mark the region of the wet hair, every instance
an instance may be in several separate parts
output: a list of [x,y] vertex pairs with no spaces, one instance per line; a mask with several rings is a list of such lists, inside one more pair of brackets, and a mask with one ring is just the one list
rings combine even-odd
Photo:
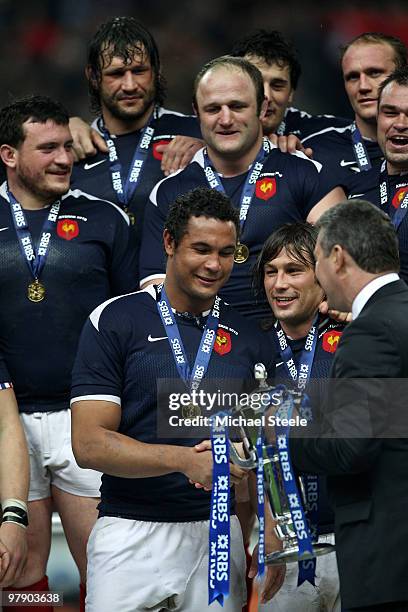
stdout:
[[396,37],[378,32],[366,32],[357,36],[340,48],[340,60],[342,60],[347,50],[354,44],[387,44],[394,50],[395,64],[396,69],[407,65],[407,47],[402,41],[402,40]]
[[269,65],[275,63],[281,68],[287,65],[289,69],[291,87],[296,90],[301,73],[301,66],[294,47],[278,30],[272,30],[258,29],[254,33],[240,39],[233,47],[231,52],[231,56],[244,57],[252,56],[258,58]]
[[308,223],[304,222],[297,222],[295,223],[287,223],[271,234],[265,242],[261,252],[258,257],[253,270],[253,287],[257,296],[265,297],[264,284],[264,268],[266,264],[277,257],[284,247],[289,255],[295,260],[313,269],[315,264],[314,249],[316,244],[318,232],[315,227]]
[[114,57],[120,57],[125,64],[129,64],[137,57],[146,54],[150,61],[154,75],[155,83],[155,102],[159,105],[163,104],[165,96],[165,82],[161,74],[161,67],[159,53],[155,40],[149,31],[139,22],[132,17],[116,17],[102,24],[89,43],[88,48],[87,66],[89,71],[88,78],[88,84],[91,110],[96,113],[100,113],[101,109],[100,98],[100,85],[102,77],[102,69],[108,66]]
[[28,120],[34,123],[45,123],[48,119],[59,125],[68,125],[69,121],[69,116],[68,112],[63,105],[47,96],[31,95],[26,97],[20,98],[15,100],[0,110],[0,145],[6,144],[16,148],[24,141],[26,136],[23,125]]
[[220,67],[235,70],[239,70],[249,76],[254,86],[256,97],[258,114],[260,114],[263,102],[265,98],[264,93],[263,78],[261,72],[251,63],[245,59],[240,57],[233,57],[228,55],[224,55],[207,62],[201,69],[197,75],[194,84],[193,105],[198,115],[198,110],[196,96],[199,85],[202,79],[209,71]]
[[177,197],[171,206],[165,223],[165,227],[174,241],[177,247],[187,230],[188,221],[192,217],[200,217],[213,218],[222,221],[231,221],[235,226],[238,239],[240,229],[239,218],[239,213],[233,206],[229,198],[224,194],[216,190],[203,187],[199,187]]

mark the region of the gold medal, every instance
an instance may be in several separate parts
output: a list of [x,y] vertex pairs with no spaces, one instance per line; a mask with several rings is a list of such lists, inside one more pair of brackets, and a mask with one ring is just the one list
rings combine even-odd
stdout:
[[44,300],[45,296],[45,288],[43,284],[36,278],[33,282],[28,285],[27,294],[28,299],[33,302],[40,302]]
[[201,411],[199,407],[191,403],[189,405],[185,406],[182,407],[182,414],[183,418],[193,418],[201,415]]
[[127,208],[124,209],[124,210],[128,217],[130,222],[130,225],[135,225],[136,219],[134,214]]
[[243,263],[247,261],[249,256],[249,250],[247,246],[243,244],[239,243],[236,246],[234,254],[234,262],[238,264],[239,264]]

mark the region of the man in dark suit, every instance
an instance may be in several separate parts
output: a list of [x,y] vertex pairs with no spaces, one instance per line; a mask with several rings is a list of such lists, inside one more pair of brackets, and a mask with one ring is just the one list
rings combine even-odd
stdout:
[[361,199],[336,206],[322,216],[318,223],[319,233],[316,249],[316,274],[327,296],[330,307],[344,311],[352,311],[353,320],[344,332],[333,362],[330,397],[321,420],[317,419],[314,432],[292,433],[291,448],[293,464],[300,470],[328,475],[329,490],[335,511],[335,531],[342,603],[346,611],[375,612],[408,611],[408,583],[406,576],[408,561],[408,441],[407,428],[403,429],[403,419],[406,412],[406,393],[400,391],[408,374],[408,288],[398,275],[399,266],[398,245],[393,225],[386,214]]

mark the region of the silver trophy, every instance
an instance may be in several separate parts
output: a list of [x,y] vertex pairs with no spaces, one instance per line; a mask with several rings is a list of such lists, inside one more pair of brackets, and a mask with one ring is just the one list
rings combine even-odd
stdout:
[[[300,559],[297,536],[293,523],[276,445],[268,441],[267,418],[270,414],[274,414],[276,406],[272,411],[271,406],[252,407],[260,403],[254,400],[259,397],[260,393],[279,395],[279,388],[270,386],[266,383],[267,373],[263,364],[256,364],[254,370],[255,378],[260,383],[258,388],[249,395],[254,401],[245,402],[245,405],[239,404],[232,409],[232,415],[242,417],[239,422],[244,423],[240,428],[246,456],[245,460],[238,454],[233,444],[230,444],[230,455],[233,462],[244,469],[255,469],[258,464],[257,441],[259,430],[257,425],[250,424],[262,418],[264,430],[263,458],[264,486],[269,501],[273,517],[276,522],[275,529],[276,534],[283,543],[283,550],[267,554],[264,562],[269,565],[290,562],[301,561],[323,555],[334,551],[335,547],[328,543],[313,543],[313,553],[304,553]],[[307,508],[305,492],[301,477],[297,477],[297,484],[307,517]],[[302,394],[296,391],[288,390],[285,392],[292,396],[295,407],[299,408],[302,400]]]

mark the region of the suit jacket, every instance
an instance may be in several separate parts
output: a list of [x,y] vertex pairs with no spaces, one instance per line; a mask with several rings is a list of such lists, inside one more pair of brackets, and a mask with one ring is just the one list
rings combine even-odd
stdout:
[[327,474],[329,491],[335,515],[336,551],[339,569],[342,603],[345,608],[408,600],[408,380],[408,343],[408,286],[400,280],[384,286],[371,297],[356,320],[349,325],[344,332],[333,362],[330,385],[330,400],[326,405],[324,418],[319,437],[292,437],[290,444],[293,463],[301,471]]

